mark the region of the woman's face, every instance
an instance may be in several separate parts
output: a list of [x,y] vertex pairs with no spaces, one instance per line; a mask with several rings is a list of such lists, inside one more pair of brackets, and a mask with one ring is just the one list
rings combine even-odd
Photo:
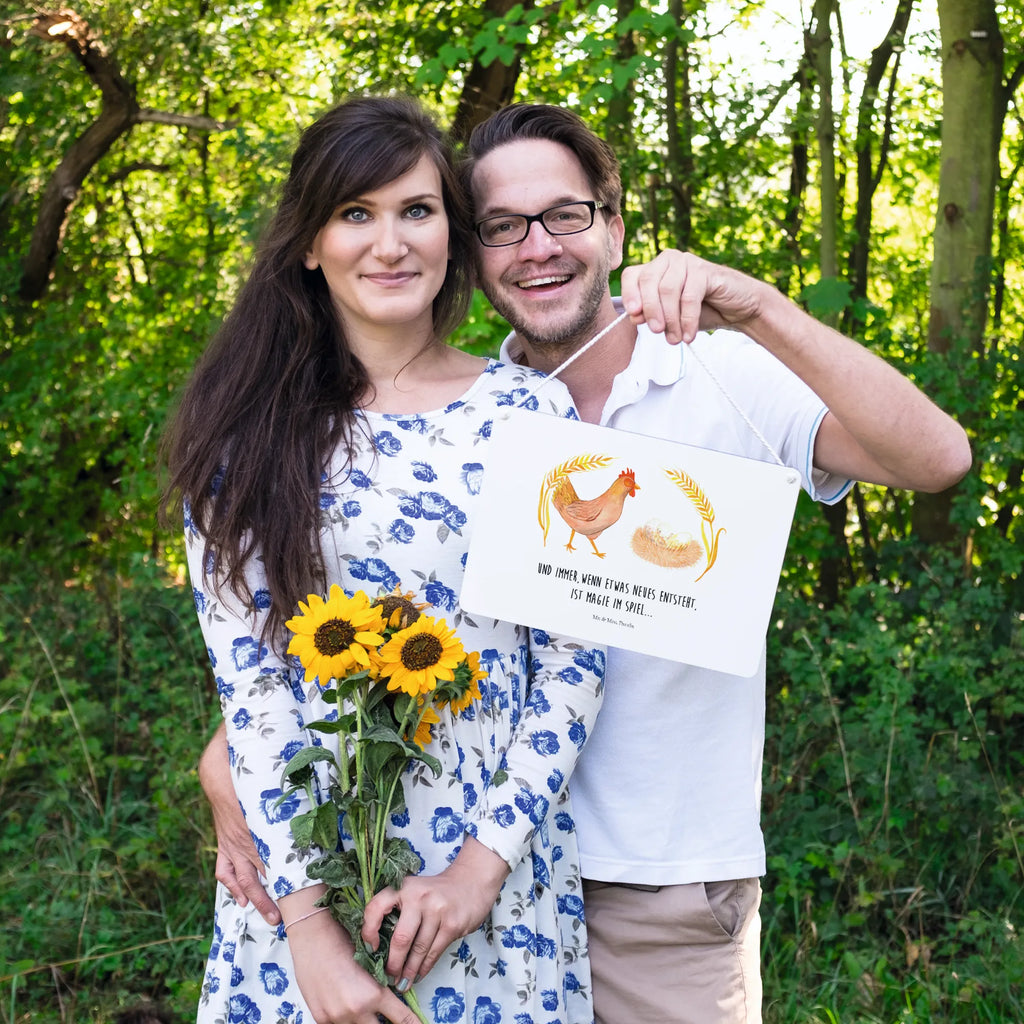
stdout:
[[402,327],[406,337],[410,329],[432,330],[432,304],[446,277],[449,252],[449,233],[439,170],[425,155],[409,172],[384,186],[340,205],[315,237],[304,262],[309,270],[320,268],[347,331],[379,336],[381,327]]

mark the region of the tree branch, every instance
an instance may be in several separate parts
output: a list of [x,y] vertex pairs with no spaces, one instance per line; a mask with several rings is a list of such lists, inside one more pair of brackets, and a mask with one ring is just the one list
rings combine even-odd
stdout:
[[66,223],[67,213],[88,173],[121,135],[130,131],[137,108],[134,89],[121,75],[115,63],[92,33],[87,23],[72,11],[63,9],[56,12],[42,13],[35,20],[29,33],[45,40],[62,42],[85,70],[102,95],[101,111],[98,117],[67,150],[46,186],[25,262],[19,290],[21,299],[32,301],[41,297],[48,285]]
[[1024,61],[1020,61],[1015,65],[1004,86],[1004,93],[1007,104],[1014,94],[1024,78]]
[[19,294],[23,300],[34,301],[42,297],[49,283],[66,226],[68,214],[86,177],[120,137],[129,133],[136,122],[147,121],[215,131],[227,129],[232,124],[206,117],[168,114],[138,107],[134,85],[123,77],[117,64],[83,18],[72,10],[64,8],[39,14],[28,33],[49,42],[61,42],[82,67],[102,95],[100,115],[68,148],[47,183],[22,271]]
[[224,121],[201,115],[188,115],[143,108],[137,111],[134,120],[138,123],[147,122],[198,129],[205,132],[216,132],[229,130],[237,125],[238,121]]

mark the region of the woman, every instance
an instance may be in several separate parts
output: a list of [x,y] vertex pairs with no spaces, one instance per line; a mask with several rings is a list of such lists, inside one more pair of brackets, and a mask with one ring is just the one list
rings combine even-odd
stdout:
[[[289,657],[283,625],[306,595],[339,583],[347,592],[401,589],[449,621],[488,671],[482,702],[473,715],[443,712],[429,751],[443,763],[440,778],[405,775],[406,814],[392,822],[424,860],[423,873],[403,884],[398,928],[412,948],[407,961],[388,961],[401,991],[412,979],[421,1008],[432,1021],[592,1021],[576,850],[564,784],[599,708],[604,652],[507,623],[478,623],[461,613],[458,597],[492,417],[527,394],[532,372],[472,356],[443,343],[465,314],[470,294],[468,222],[448,151],[432,121],[410,100],[367,98],[341,104],[305,131],[296,151],[282,200],[235,306],[200,363],[168,436],[171,493],[184,496],[190,572],[227,723],[236,789],[284,921],[275,929],[221,890],[199,1021],[356,1023],[414,1020],[403,1003],[354,964],[349,937],[328,913],[313,912],[322,888],[304,875],[309,854],[293,845],[287,818],[305,807],[278,804],[281,766],[309,737],[303,726],[329,711]],[[545,387],[542,412],[574,416],[567,391]]]

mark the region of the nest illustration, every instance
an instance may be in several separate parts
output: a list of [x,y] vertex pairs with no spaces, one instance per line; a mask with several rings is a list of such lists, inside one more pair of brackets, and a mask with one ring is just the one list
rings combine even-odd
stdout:
[[634,531],[631,540],[631,550],[643,560],[662,567],[671,568],[689,567],[697,563],[703,553],[702,544],[687,534],[680,537],[663,529],[661,525],[653,522],[648,522]]

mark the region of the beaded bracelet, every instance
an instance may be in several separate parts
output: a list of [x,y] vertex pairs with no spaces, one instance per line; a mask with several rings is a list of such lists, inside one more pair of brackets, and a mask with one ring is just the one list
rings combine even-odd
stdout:
[[319,907],[297,918],[290,923],[285,925],[284,929],[286,933],[292,926],[329,909],[328,907]]

